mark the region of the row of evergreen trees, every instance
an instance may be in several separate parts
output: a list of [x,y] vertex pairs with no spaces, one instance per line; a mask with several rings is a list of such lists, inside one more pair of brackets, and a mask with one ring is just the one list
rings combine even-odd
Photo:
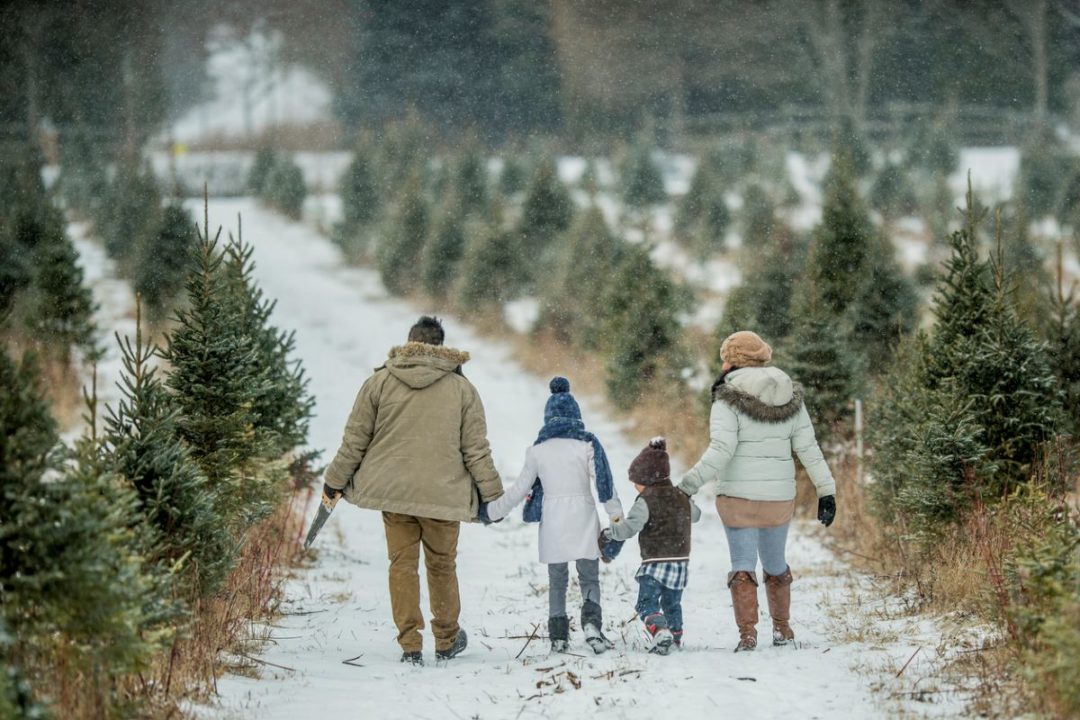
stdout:
[[[527,180],[521,184],[519,159],[504,164],[497,182],[492,182],[486,161],[474,145],[436,165],[414,150],[407,133],[403,132],[377,151],[360,149],[342,180],[343,222],[335,237],[354,255],[372,254],[388,290],[396,294],[424,293],[472,313],[501,313],[504,304],[526,293],[540,298],[541,311],[537,329],[553,331],[562,341],[604,354],[611,398],[622,407],[634,404],[651,379],[666,374],[677,377],[681,369],[678,314],[689,307],[688,295],[650,259],[648,250],[616,236],[595,206],[579,212],[550,155],[537,156]],[[655,202],[666,196],[657,166],[647,154],[631,161],[639,178],[651,174],[654,190],[634,189],[642,202]]]
[[[34,356],[0,357],[0,530],[2,621],[16,639],[4,639],[0,660],[22,669],[22,680],[11,674],[1,703],[23,708],[21,717],[30,717],[28,687],[41,702],[68,702],[78,696],[88,716],[105,717],[137,711],[139,699],[124,681],[128,674],[145,670],[153,657],[186,631],[200,602],[220,592],[244,542],[246,531],[277,508],[289,486],[288,454],[305,443],[312,404],[301,367],[292,359],[293,337],[269,324],[271,305],[252,278],[251,248],[238,237],[219,249],[218,240],[201,233],[187,258],[184,304],[161,350],[145,339],[140,320],[135,338],[117,338],[123,354],[122,399],[99,419],[93,395],[89,396],[88,431],[70,450],[59,442],[56,426],[41,395],[41,384]],[[168,362],[167,372],[158,368],[157,355]]]

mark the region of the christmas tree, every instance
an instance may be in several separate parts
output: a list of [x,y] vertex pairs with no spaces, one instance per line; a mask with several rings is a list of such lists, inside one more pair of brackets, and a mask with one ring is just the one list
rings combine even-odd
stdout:
[[138,248],[157,232],[161,225],[161,197],[153,176],[148,168],[141,168],[129,162],[122,162],[110,187],[105,201],[100,208],[96,224],[98,233],[102,236],[108,255],[119,263],[122,271],[127,272]]
[[163,320],[182,291],[185,276],[193,249],[197,241],[194,218],[180,203],[174,202],[164,207],[160,228],[140,246],[134,266],[132,284],[135,290],[141,297],[152,322],[159,322]]
[[1047,356],[1047,349],[1017,315],[1011,303],[1008,276],[999,255],[986,261],[979,257],[976,230],[980,218],[969,187],[966,226],[951,236],[952,253],[933,303],[937,323],[930,337],[916,339],[917,345],[883,382],[875,442],[875,478],[879,478],[877,501],[885,513],[900,512],[927,532],[955,519],[976,500],[988,502],[1009,494],[1029,477],[1042,447],[1062,427],[1061,393]]
[[254,416],[253,427],[257,436],[263,436],[270,450],[267,457],[274,458],[292,451],[306,443],[308,428],[314,401],[307,391],[307,381],[299,362],[292,358],[295,348],[294,333],[281,331],[269,322],[276,302],[267,299],[254,278],[253,246],[244,243],[238,227],[238,235],[226,244],[222,268],[229,296],[229,301],[239,333],[251,339],[254,352],[254,374],[262,380],[251,407]]
[[248,191],[254,195],[261,196],[265,193],[268,179],[278,162],[278,155],[270,146],[264,145],[257,150],[248,176]]
[[149,561],[180,566],[176,587],[179,595],[191,598],[212,594],[220,586],[236,555],[236,547],[228,532],[228,525],[210,482],[179,438],[179,406],[165,386],[153,364],[157,348],[144,342],[140,319],[137,315],[135,341],[119,339],[124,369],[119,385],[123,396],[114,407],[110,407],[105,421],[104,441],[108,468],[132,487],[138,499],[138,510],[150,529],[144,554]]
[[378,189],[375,184],[375,177],[367,146],[358,146],[354,152],[353,157],[340,182],[340,193],[342,201],[343,220],[346,232],[353,233],[359,228],[367,226],[378,218],[381,206]]
[[512,298],[521,286],[523,270],[520,263],[525,259],[517,254],[513,234],[502,227],[501,209],[497,205],[493,210],[493,219],[472,221],[467,227],[468,242],[462,268],[462,277],[459,292],[459,300],[466,309],[493,308]]
[[859,197],[855,184],[855,173],[848,151],[838,151],[833,154],[833,164],[826,179],[826,191],[822,222],[814,231],[814,252],[811,268],[820,298],[824,301],[825,309],[838,318],[855,299],[866,265],[872,229],[866,210]]
[[466,214],[475,213],[482,213],[486,211],[489,201],[487,174],[484,158],[475,147],[468,147],[462,155],[458,158],[454,168],[453,178],[454,188],[462,208]]
[[456,196],[450,196],[442,207],[431,241],[425,249],[423,260],[423,286],[426,291],[436,297],[441,298],[445,296],[454,280],[458,275],[458,270],[465,251],[465,210]]
[[63,463],[55,427],[39,389],[36,364],[26,357],[18,364],[0,352],[0,580],[0,612],[18,639],[15,652],[31,666],[52,667],[63,657],[67,673],[87,673],[105,685],[94,697],[103,704],[93,714],[103,716],[108,694],[107,679],[98,675],[103,667],[118,675],[141,666],[165,637],[155,623],[165,603],[135,548],[135,498],[102,467],[98,443],[92,435],[81,440],[71,461]]
[[[728,296],[724,309],[724,315],[717,329],[717,338],[720,342],[730,334],[739,330],[750,329],[778,344],[790,334],[793,322],[792,307],[794,292],[798,279],[803,275],[806,264],[806,243],[781,226],[763,250],[761,256],[769,258],[769,262],[760,262],[757,255],[744,255],[742,262],[743,280]],[[721,364],[717,347],[715,370]]]
[[300,220],[307,191],[302,171],[290,156],[279,156],[266,177],[263,187],[262,198],[272,207],[294,220]]
[[162,355],[172,368],[166,382],[180,410],[177,420],[178,433],[207,477],[221,507],[220,512],[231,520],[236,535],[271,510],[276,490],[261,474],[264,458],[273,454],[265,433],[255,431],[259,418],[255,407],[268,382],[264,368],[260,365],[254,339],[248,334],[222,266],[223,260],[217,250],[218,234],[210,239],[207,229],[200,233],[193,254],[192,268],[185,283],[187,304],[176,312],[176,329],[166,337],[166,347]]
[[848,311],[849,318],[851,347],[856,348],[870,370],[886,367],[899,341],[915,327],[918,319],[919,300],[911,281],[906,277],[895,259],[892,243],[882,232],[874,233],[869,250],[867,264],[862,277],[852,280],[858,287],[858,293]]
[[1080,309],[1077,302],[1075,283],[1066,286],[1062,247],[1059,243],[1057,250],[1056,279],[1044,294],[1041,308],[1039,328],[1042,336],[1049,346],[1049,356],[1052,368],[1064,395],[1063,405],[1068,417],[1068,432],[1073,435],[1080,427]]
[[702,162],[695,174],[688,191],[679,203],[676,224],[678,234],[685,244],[692,248],[701,259],[705,259],[724,247],[726,232],[731,220],[731,215],[719,179],[707,164]]
[[621,409],[628,409],[638,402],[652,380],[658,378],[664,368],[673,372],[673,360],[680,332],[677,316],[686,304],[667,274],[655,266],[646,249],[638,246],[628,246],[624,257],[609,283],[601,308],[603,318],[602,339],[607,358],[606,367],[606,382],[609,396],[614,404]]
[[775,207],[770,198],[768,193],[760,184],[755,182],[749,185],[744,193],[743,202],[741,213],[743,247],[752,248],[766,246],[770,241],[776,228]]
[[878,173],[870,190],[869,201],[872,207],[878,211],[887,222],[901,216],[911,214],[917,210],[917,199],[909,178],[903,166],[899,164],[890,162]]
[[853,400],[857,397],[859,370],[858,363],[846,341],[844,330],[818,293],[815,281],[810,276],[799,289],[795,304],[794,323],[791,336],[785,346],[789,355],[788,369],[793,379],[804,386],[806,407],[820,436],[826,437],[847,435],[843,425],[852,414]]
[[544,157],[537,164],[527,190],[522,209],[522,219],[518,230],[519,238],[519,252],[532,259],[534,263],[543,263],[547,258],[547,251],[558,236],[570,226],[574,211],[573,201],[565,187],[558,178],[554,161],[549,157]]
[[613,268],[619,267],[625,250],[625,243],[614,236],[598,208],[592,206],[580,216],[567,234],[563,243],[557,272],[544,289],[539,325],[552,330],[564,341],[573,343],[587,349],[596,349],[600,343],[601,308],[606,291],[613,279]]
[[420,175],[413,173],[402,192],[388,232],[377,248],[377,259],[383,282],[392,294],[405,294],[414,289],[420,279],[421,260],[429,232],[429,210],[423,193]]
[[630,150],[623,164],[621,170],[623,200],[631,208],[641,209],[667,200],[667,195],[660,170],[653,160],[651,149],[646,143],[640,142]]

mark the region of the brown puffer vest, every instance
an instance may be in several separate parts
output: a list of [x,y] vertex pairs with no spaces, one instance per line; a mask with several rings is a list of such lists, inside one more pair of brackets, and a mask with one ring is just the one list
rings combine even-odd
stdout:
[[646,502],[649,512],[649,520],[639,534],[639,545],[643,563],[685,560],[689,558],[691,546],[691,517],[690,500],[684,493],[671,485],[670,480],[646,487],[640,495]]

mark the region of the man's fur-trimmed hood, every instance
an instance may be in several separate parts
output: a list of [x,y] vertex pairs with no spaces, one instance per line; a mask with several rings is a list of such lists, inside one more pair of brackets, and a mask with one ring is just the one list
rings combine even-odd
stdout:
[[737,412],[757,421],[767,423],[779,423],[787,421],[799,414],[803,404],[803,391],[801,385],[795,383],[782,371],[773,367],[754,367],[738,369],[731,372],[713,390],[713,401],[724,401]]
[[460,367],[470,359],[469,353],[445,346],[439,346],[416,342],[409,342],[403,345],[394,347],[390,350],[388,359],[384,367],[396,378],[415,389],[421,389],[434,383],[449,373],[460,372]]

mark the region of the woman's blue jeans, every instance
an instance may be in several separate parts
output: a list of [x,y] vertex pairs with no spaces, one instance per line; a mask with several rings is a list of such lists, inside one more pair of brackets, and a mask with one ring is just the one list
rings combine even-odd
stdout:
[[745,571],[755,575],[759,556],[764,571],[769,575],[782,575],[788,567],[785,558],[785,546],[789,523],[769,528],[732,528],[725,526],[730,555],[732,572]]

